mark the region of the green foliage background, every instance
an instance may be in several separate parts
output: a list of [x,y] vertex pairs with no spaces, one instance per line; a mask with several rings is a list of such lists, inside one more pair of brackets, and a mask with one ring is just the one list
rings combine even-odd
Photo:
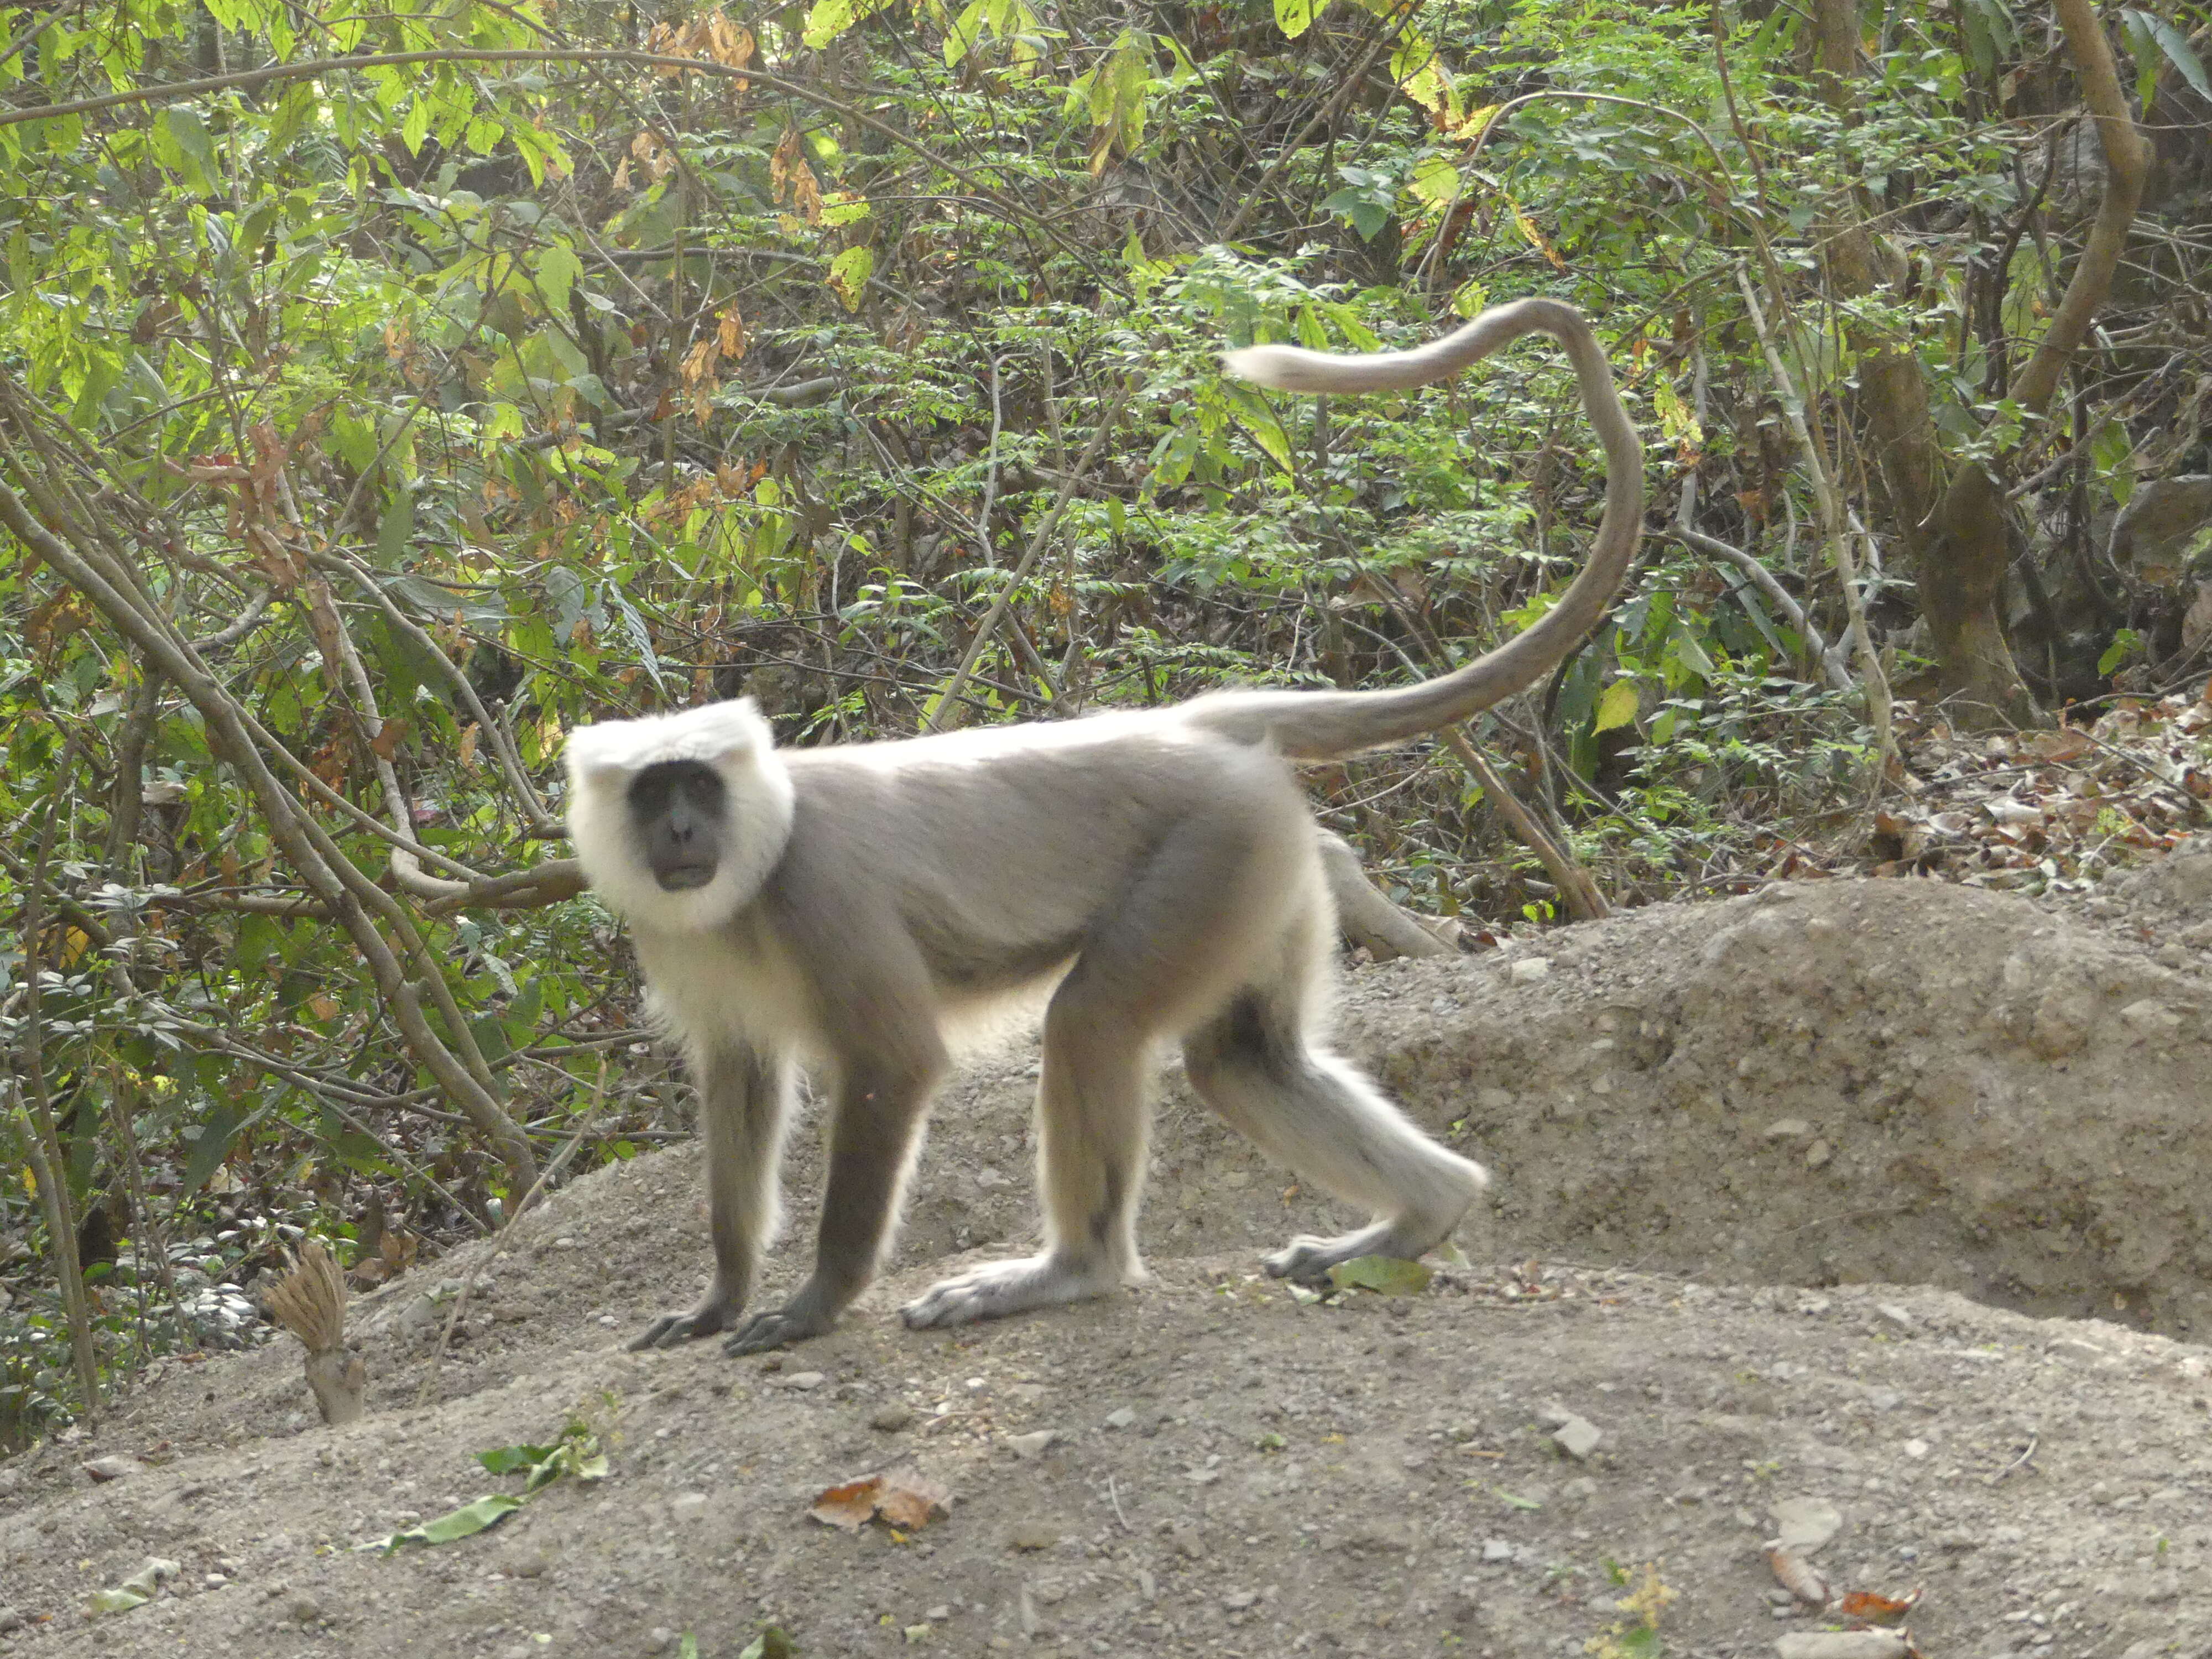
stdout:
[[[2036,466],[2078,449],[2023,510],[2110,504],[2194,453],[2204,337],[2160,343],[2161,369],[2111,335],[2057,429],[2008,414],[1997,363],[2033,341],[2078,228],[2031,170],[2071,94],[2046,21],[2007,0],[1863,7],[1863,115],[1848,120],[1814,93],[1804,11],[1527,0],[1031,6],[1027,0],[835,0],[756,12],[562,3],[95,0],[67,9],[0,5],[0,474],[46,531],[120,571],[254,726],[288,787],[304,772],[466,875],[491,878],[559,856],[557,750],[579,721],[751,691],[799,744],[913,733],[1063,490],[1069,500],[951,715],[975,722],[1174,701],[1226,680],[1356,685],[1435,672],[1527,623],[1576,567],[1603,483],[1562,362],[1531,345],[1450,386],[1327,408],[1224,381],[1216,351],[1256,339],[1361,351],[1414,342],[1498,299],[1554,294],[1597,318],[1652,448],[1653,527],[1681,521],[1761,556],[1834,640],[1844,616],[1735,279],[1747,270],[1781,319],[1783,355],[1877,541],[1892,529],[1852,437],[1850,322],[1875,319],[1921,361],[1948,443]],[[0,1445],[77,1410],[32,1146],[41,1089],[92,1281],[102,1367],[230,1336],[222,1295],[310,1227],[381,1263],[511,1212],[517,1177],[403,1034],[351,936],[322,914],[207,721],[102,606],[15,538],[0,537],[0,904],[21,922],[0,946],[0,1034],[15,1062],[0,1127]],[[1551,682],[1477,734],[1617,898],[1690,890],[1762,867],[1860,797],[1865,708],[1814,671],[1795,624],[1738,573],[1656,535],[1613,623]],[[588,896],[538,908],[428,902],[399,896],[450,1000],[428,1018],[561,1177],[682,1131],[665,1068],[644,1040],[617,929]],[[1455,767],[1419,750],[1316,772],[1316,798],[1407,902],[1479,918],[1551,920],[1555,895]],[[2203,88],[2194,6],[2114,11],[2145,99]],[[1913,276],[1874,300],[1824,291],[1821,228],[1847,212],[1882,225]],[[2153,323],[2201,300],[2199,258],[2177,238],[2129,302]],[[1909,672],[1911,574],[1891,566],[1864,596]],[[311,798],[333,845],[388,887],[386,839]],[[1120,399],[1098,461],[1078,458]]]

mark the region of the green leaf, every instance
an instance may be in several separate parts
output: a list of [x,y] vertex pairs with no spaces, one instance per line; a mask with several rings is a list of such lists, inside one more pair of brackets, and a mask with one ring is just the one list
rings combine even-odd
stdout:
[[1698,639],[1686,629],[1678,629],[1668,641],[1668,653],[1680,662],[1687,665],[1701,678],[1709,681],[1717,678],[1718,671]]
[[849,312],[856,312],[864,296],[866,285],[873,272],[873,252],[865,246],[844,249],[832,260],[827,280],[830,286]]
[[522,1506],[523,1498],[492,1493],[418,1526],[397,1532],[374,1545],[388,1556],[408,1544],[435,1545],[454,1541],[490,1528]]
[[2109,646],[2099,659],[2097,670],[2100,676],[2109,676],[2123,665],[2142,650],[2142,635],[2136,629],[2124,628],[2116,631]]
[[742,1651],[738,1659],[796,1659],[796,1651],[791,1640],[781,1627],[771,1626],[763,1629],[761,1634]]
[[1595,732],[1601,732],[1630,724],[1638,712],[1639,698],[1637,682],[1622,677],[1614,680],[1607,687],[1598,701],[1594,726]]
[[1413,1296],[1424,1291],[1431,1279],[1431,1271],[1420,1262],[1380,1255],[1355,1257],[1329,1268],[1328,1278],[1338,1291],[1360,1289],[1387,1295]]
[[1540,1510],[1543,1506],[1541,1501],[1523,1497],[1500,1487],[1494,1487],[1493,1491],[1499,1498],[1510,1506],[1521,1510]]
[[182,1178],[184,1193],[188,1196],[198,1192],[225,1158],[234,1136],[246,1116],[228,1101],[219,1099],[213,1103],[186,1161]]
[[852,27],[856,19],[854,0],[817,0],[807,14],[803,31],[804,44],[818,52],[826,47]]
[[558,1449],[557,1445],[545,1446],[515,1444],[479,1452],[477,1455],[478,1462],[490,1473],[499,1475],[507,1474],[544,1462]]
[[1294,40],[1303,35],[1310,27],[1325,0],[1274,0],[1274,18],[1285,36]]
[[538,289],[549,313],[557,316],[567,313],[572,287],[584,274],[580,260],[572,249],[562,244],[548,248],[538,261],[536,276]]
[[1289,439],[1275,413],[1262,397],[1243,383],[1229,383],[1226,389],[1236,421],[1285,473],[1293,471]]
[[181,176],[196,192],[213,190],[219,171],[213,143],[200,112],[191,106],[178,105],[166,107],[155,116],[152,141],[156,161]]
[[2200,96],[2212,101],[2212,81],[2208,81],[2205,69],[2187,37],[2168,20],[2154,15],[2151,19],[2151,29],[2164,55]]
[[1391,205],[1378,199],[1371,190],[1364,187],[1349,187],[1335,191],[1321,203],[1322,208],[1346,220],[1363,240],[1371,240],[1388,223],[1391,215]]

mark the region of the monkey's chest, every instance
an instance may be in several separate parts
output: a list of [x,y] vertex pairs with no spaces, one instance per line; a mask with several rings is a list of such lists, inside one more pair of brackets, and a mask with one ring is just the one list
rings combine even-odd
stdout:
[[696,934],[666,934],[633,930],[634,941],[647,983],[649,1006],[678,1038],[713,1047],[779,1038],[786,1042],[805,1030],[810,1021],[793,973],[769,940],[734,939],[726,932]]

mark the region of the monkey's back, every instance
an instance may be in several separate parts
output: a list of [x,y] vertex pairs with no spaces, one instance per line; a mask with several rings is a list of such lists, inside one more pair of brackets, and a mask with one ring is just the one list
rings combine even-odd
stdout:
[[876,915],[854,920],[865,935],[894,915],[942,988],[974,995],[999,994],[1056,971],[1163,857],[1212,859],[1217,883],[1275,893],[1282,901],[1322,890],[1308,810],[1285,763],[1268,750],[1191,726],[1165,711],[962,732],[884,744],[782,752],[796,792],[795,821],[786,858],[770,877],[767,893],[793,915],[837,902],[870,905]]

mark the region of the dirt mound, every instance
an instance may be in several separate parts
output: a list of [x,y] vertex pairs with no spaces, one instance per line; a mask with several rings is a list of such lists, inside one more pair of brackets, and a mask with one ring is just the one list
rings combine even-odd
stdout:
[[[2007,896],[1926,882],[1872,881],[1791,885],[1716,906],[1656,906],[1441,974],[1431,964],[1394,965],[1357,976],[1347,1000],[1344,1043],[1438,1127],[1496,1166],[1498,1249],[1723,1276],[1810,1283],[1929,1282],[2033,1313],[2121,1316],[2178,1333],[2212,1330],[2212,1250],[2201,1195],[2212,1182],[2212,1151],[2201,1133],[2212,1061],[2212,988],[2192,951],[2142,945]],[[2185,915],[2174,892],[2212,891],[2212,854],[2172,859],[2123,887],[2126,917]]]
[[[1749,1655],[1820,1620],[1779,1591],[1758,1548],[1784,1499],[1828,1504],[1842,1528],[1815,1564],[1835,1589],[1926,1592],[1912,1628],[1929,1655],[2197,1653],[2212,1640],[2206,1358],[2157,1334],[1993,1310],[1951,1292],[1851,1282],[1926,1279],[2041,1310],[2095,1310],[2181,1327],[2197,1316],[2202,1161],[2195,1137],[2212,989],[2136,945],[2014,897],[1917,882],[1811,884],[1723,905],[1643,911],[1467,962],[1397,964],[1352,976],[1342,1036],[1431,1126],[1493,1164],[1499,1203],[1463,1242],[1475,1256],[1583,1265],[1446,1270],[1425,1295],[1309,1307],[1255,1273],[1255,1247],[1345,1221],[1167,1085],[1143,1237],[1160,1281],[1099,1304],[952,1334],[905,1332],[890,1310],[945,1268],[942,1253],[1028,1237],[1028,1048],[981,1060],[941,1109],[897,1269],[830,1338],[767,1361],[620,1352],[647,1314],[694,1293],[706,1253],[689,1152],[644,1158],[583,1180],[528,1217],[356,1305],[373,1380],[369,1419],[342,1431],[313,1425],[294,1345],[165,1368],[100,1431],[0,1465],[0,1600],[27,1621],[0,1644],[58,1654],[644,1656],[691,1632],[709,1659],[728,1659],[771,1620],[811,1658],[932,1645],[946,1653],[1574,1653],[1626,1620],[1612,1569],[1660,1562],[1670,1651]],[[348,1547],[502,1486],[472,1455],[549,1436],[580,1405],[617,1431],[609,1480],[550,1487],[489,1534],[385,1559]],[[951,1514],[899,1543],[879,1526],[848,1536],[805,1515],[822,1487],[905,1458],[955,1493]],[[153,1603],[88,1623],[80,1607],[156,1556],[179,1565]],[[772,1259],[767,1296],[796,1282],[811,1230],[799,1227]],[[1600,1436],[1578,1460],[1553,1432],[1572,1413]],[[817,1168],[811,1144],[798,1160],[794,1212],[808,1217]],[[1837,1280],[1831,1289],[1709,1286],[1719,1279]],[[131,1472],[94,1486],[82,1465],[104,1455]]]

